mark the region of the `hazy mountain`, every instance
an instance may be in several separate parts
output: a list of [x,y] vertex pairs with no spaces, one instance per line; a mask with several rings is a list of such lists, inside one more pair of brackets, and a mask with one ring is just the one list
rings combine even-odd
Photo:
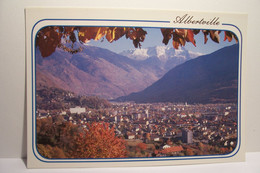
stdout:
[[[133,92],[141,91],[159,79],[170,69],[176,66],[177,64],[182,63],[191,58],[192,55],[187,51],[181,50],[174,51],[174,49],[169,49],[165,47],[160,49],[165,49],[164,54],[160,53],[159,47],[149,48],[148,53],[151,56],[143,60],[138,60],[132,59],[123,55],[120,55],[106,49],[90,46],[80,45],[84,47],[83,51],[73,55],[61,49],[57,49],[50,57],[42,58],[38,49],[36,51],[36,67],[36,82],[37,88],[44,88],[44,86],[60,88],[66,90],[82,95],[96,95],[108,99],[113,99],[118,97],[127,95]],[[174,52],[174,55],[169,55]],[[142,49],[136,49],[137,51]]]
[[117,101],[124,101],[147,102],[177,102],[200,103],[230,102],[237,102],[238,74],[238,45],[234,45],[229,47],[224,48],[217,51],[208,55],[204,55],[186,62],[174,68],[167,73],[159,80],[153,84],[142,91],[141,92],[133,93],[127,96],[118,98]]
[[128,94],[132,92],[141,90],[158,79],[158,77],[148,68],[141,68],[135,61],[107,50],[95,47],[87,46],[82,52],[72,55],[59,49],[49,57],[43,59],[38,52],[37,57],[36,83],[38,88],[40,88],[44,86],[61,88],[67,90],[83,95],[95,95],[109,99]]

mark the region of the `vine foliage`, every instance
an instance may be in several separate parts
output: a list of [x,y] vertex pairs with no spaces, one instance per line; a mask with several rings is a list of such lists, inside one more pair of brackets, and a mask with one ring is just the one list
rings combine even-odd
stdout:
[[[83,48],[80,46],[74,46],[75,43],[85,44],[92,40],[102,40],[106,39],[110,43],[118,40],[123,37],[131,40],[135,48],[141,48],[141,43],[145,41],[147,33],[144,28],[136,27],[99,27],[63,26],[49,26],[42,29],[37,33],[36,38],[36,46],[39,47],[42,57],[47,57],[51,55],[55,51],[57,47],[61,48],[65,51],[73,54],[82,51]],[[204,37],[204,43],[206,44],[209,38],[216,43],[220,43],[220,37],[219,35],[222,31],[225,34],[224,41],[228,40],[229,42],[235,39],[238,43],[238,39],[235,34],[229,31],[211,30],[189,29],[161,28],[162,37],[162,41],[166,46],[171,40],[173,48],[177,49],[180,47],[185,46],[186,43],[189,42],[196,46],[196,41],[194,36],[201,32],[203,33]]]

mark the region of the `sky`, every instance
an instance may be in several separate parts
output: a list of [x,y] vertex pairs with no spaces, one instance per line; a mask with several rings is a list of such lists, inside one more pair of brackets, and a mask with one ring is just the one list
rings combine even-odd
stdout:
[[[186,43],[185,48],[186,49],[193,52],[198,52],[204,54],[208,54],[213,52],[219,49],[236,43],[234,39],[230,42],[226,41],[222,41],[224,40],[224,32],[220,32],[220,43],[216,43],[212,41],[209,37],[208,41],[205,45],[204,42],[204,36],[201,31],[200,33],[194,36],[196,41],[196,47],[191,43],[190,42]],[[124,50],[135,49],[134,44],[133,46],[132,40],[128,39],[127,39],[123,36],[118,40],[111,43],[110,43],[105,39],[97,41],[91,41],[87,44],[100,47],[108,49],[114,52],[119,53],[123,51]],[[157,46],[165,46],[162,42],[163,37],[160,28],[143,28],[147,33],[146,37],[144,41],[145,42],[141,42],[142,48],[152,47]],[[172,46],[171,41],[172,40],[170,40],[167,46]]]

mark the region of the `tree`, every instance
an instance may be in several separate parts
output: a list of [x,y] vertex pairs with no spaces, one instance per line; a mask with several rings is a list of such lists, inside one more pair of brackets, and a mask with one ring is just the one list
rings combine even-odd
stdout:
[[70,153],[73,159],[74,158],[119,158],[126,157],[126,145],[124,139],[115,136],[114,129],[115,128],[109,128],[109,124],[107,123],[93,123],[88,125],[88,130],[86,130],[78,135],[75,141],[75,149],[71,151],[73,153]]
[[49,145],[37,144],[37,148],[39,153],[41,153],[41,155],[47,158],[66,158],[66,157],[62,149],[58,147],[57,146],[53,147]]
[[43,156],[47,158],[119,158],[126,157],[126,144],[123,138],[115,136],[114,128],[110,128],[108,123],[97,123],[87,124],[88,126],[86,130],[81,127],[68,122],[64,122],[61,124],[54,124],[51,118],[47,118],[45,119],[37,119],[37,148],[39,153]]
[[143,151],[147,149],[147,145],[144,143],[138,143],[137,145],[138,149],[139,147],[141,151]]
[[193,156],[194,154],[193,150],[191,148],[187,148],[185,152],[186,155],[189,156]]
[[70,157],[68,153],[68,151],[69,151],[73,150],[75,143],[75,137],[80,131],[79,127],[78,126],[71,124],[73,123],[65,122],[61,122],[61,124],[53,123],[52,118],[46,118],[44,119],[37,119],[37,126],[36,124],[37,130],[37,145],[39,153],[46,157],[50,158],[54,158],[56,153],[57,152],[52,152],[51,150],[61,149],[66,157]]
[[203,143],[199,142],[198,145],[200,151],[205,151],[205,147]]
[[[73,54],[82,51],[82,47],[74,47],[74,43],[78,42],[82,44],[86,43],[91,40],[96,40],[105,39],[111,43],[114,41],[116,41],[124,36],[128,39],[132,40],[133,44],[135,48],[141,48],[141,42],[144,42],[147,32],[143,28],[137,27],[99,27],[65,26],[50,26],[43,28],[37,33],[36,38],[36,46],[39,47],[42,57],[47,57],[51,55],[55,51],[57,47],[61,48],[64,50]],[[196,41],[193,36],[196,35],[201,31],[204,35],[204,43],[206,44],[208,40],[208,35],[214,42],[219,43],[220,41],[219,33],[222,31],[216,30],[210,30],[188,29],[161,28],[161,32],[163,37],[162,41],[166,46],[172,39],[172,44],[175,49],[177,49],[182,46],[185,46],[186,42],[191,42],[196,47]],[[229,31],[223,31],[225,34],[224,41],[228,40],[229,42],[233,39],[238,40],[235,34]],[[70,43],[70,46],[67,44]]]

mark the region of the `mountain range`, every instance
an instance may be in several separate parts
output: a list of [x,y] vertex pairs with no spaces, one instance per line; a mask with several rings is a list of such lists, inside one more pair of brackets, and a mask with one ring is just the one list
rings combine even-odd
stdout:
[[210,54],[201,56],[195,59],[193,59],[177,66],[168,72],[160,79],[145,89],[139,92],[133,93],[127,96],[120,97],[115,101],[133,101],[141,103],[146,102],[177,102],[200,103],[207,103],[230,102],[237,102],[238,92],[238,56],[239,49],[238,44],[223,48],[217,51]]
[[[196,57],[198,54],[182,49],[176,50],[165,47],[156,47],[144,49],[140,49],[125,51],[120,54],[98,47],[81,45],[83,47],[83,51],[75,54],[71,54],[59,48],[51,55],[49,57],[43,58],[40,53],[39,49],[36,49],[36,86],[38,90],[47,87],[52,87],[59,88],[73,92],[80,95],[93,95],[108,99],[113,99],[143,90],[161,78],[168,71],[178,65]],[[139,51],[146,51],[146,58],[138,58],[137,53]]]
[[162,67],[167,71],[178,65],[202,55],[201,53],[189,51],[184,48],[184,47],[177,49],[177,50],[172,47],[166,46],[154,46],[156,47],[151,47],[139,49],[134,49],[126,50],[120,53],[120,55],[122,55],[126,56],[131,59],[133,59],[139,61],[146,61],[148,62],[152,60],[152,59],[156,59],[160,62]]

